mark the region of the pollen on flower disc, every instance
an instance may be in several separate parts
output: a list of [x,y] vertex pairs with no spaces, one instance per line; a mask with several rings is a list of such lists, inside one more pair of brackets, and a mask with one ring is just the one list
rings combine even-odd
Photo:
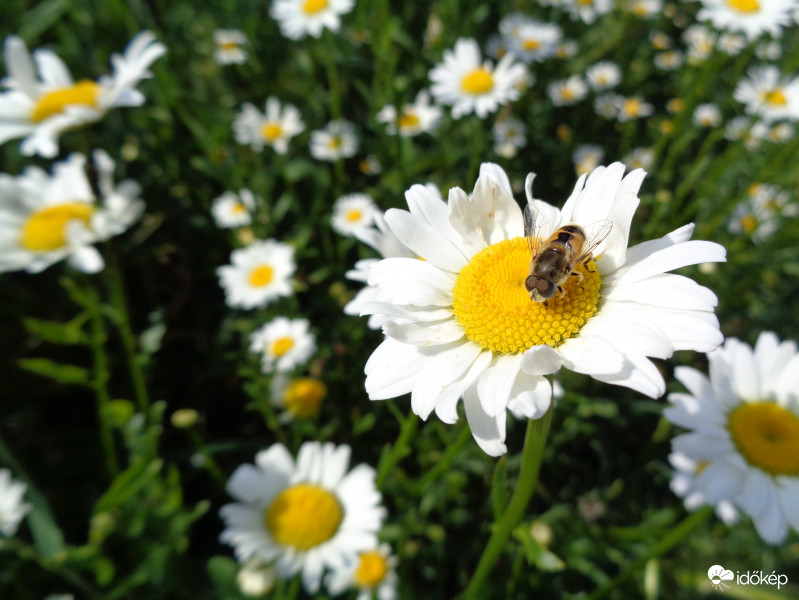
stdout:
[[91,204],[80,202],[71,202],[44,208],[32,214],[22,228],[21,245],[25,248],[34,251],[51,251],[61,248],[66,245],[67,224],[72,221],[81,221],[84,225],[88,226],[95,209]]
[[307,550],[325,542],[335,535],[343,519],[343,511],[340,503],[333,493],[319,486],[303,483],[284,489],[272,502],[264,513],[264,525],[275,540],[285,546],[290,546],[300,550]]
[[80,105],[96,107],[100,89],[98,84],[89,80],[83,80],[71,86],[53,90],[40,97],[33,108],[31,115],[31,119],[34,123],[38,123],[50,117],[61,113],[67,105]]
[[371,588],[376,586],[384,580],[388,571],[388,565],[386,560],[379,551],[370,551],[360,555],[359,562],[354,575],[355,582],[359,588]]
[[743,404],[730,413],[727,426],[733,441],[738,450],[748,463],[772,475],[784,475],[795,476],[799,475],[799,416],[773,402],[749,402]]
[[601,278],[595,262],[590,263],[590,272],[582,264],[574,270],[584,275],[581,282],[577,282],[578,277],[570,277],[562,286],[566,294],[548,300],[547,305],[533,301],[525,287],[525,280],[529,274],[530,256],[525,237],[501,241],[486,248],[474,256],[458,275],[453,292],[453,312],[469,339],[483,348],[500,354],[521,353],[536,345],[558,346],[565,340],[578,334],[581,328],[597,310],[601,282]]

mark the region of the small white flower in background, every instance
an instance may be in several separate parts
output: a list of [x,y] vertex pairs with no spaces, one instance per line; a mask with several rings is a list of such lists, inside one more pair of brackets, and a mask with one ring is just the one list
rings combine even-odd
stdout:
[[293,292],[292,287],[292,277],[295,271],[294,250],[290,245],[270,239],[257,241],[247,247],[233,250],[230,256],[231,264],[222,266],[217,269],[221,287],[225,290],[226,302],[229,307],[249,309],[266,306],[274,300],[280,297],[290,296]]
[[600,166],[604,156],[604,151],[600,146],[594,145],[582,145],[577,147],[572,156],[572,160],[574,165],[576,174],[581,175],[588,173]]
[[218,29],[213,32],[213,37],[215,46],[214,59],[219,65],[236,64],[241,64],[245,62],[247,57],[245,52],[241,47],[247,43],[247,38],[243,32],[239,30],[227,29]]
[[702,62],[708,58],[714,50],[717,38],[717,35],[707,28],[701,25],[692,25],[683,32],[683,39],[688,46],[688,59],[693,64],[697,64]]
[[325,579],[325,584],[330,595],[337,596],[348,590],[359,590],[355,600],[371,600],[376,596],[377,600],[394,600],[397,596],[396,589],[398,578],[395,569],[397,561],[396,557],[392,555],[390,547],[382,543],[379,547],[359,554],[356,561],[333,571]]
[[410,137],[425,133],[432,133],[439,125],[443,112],[441,108],[431,104],[429,93],[425,90],[421,90],[417,95],[413,103],[403,105],[401,113],[397,114],[396,108],[390,104],[383,107],[376,116],[377,121],[385,124],[387,133],[392,134],[398,133],[404,137]]
[[121,233],[142,215],[145,203],[139,198],[140,188],[136,182],[128,179],[115,186],[113,180],[114,161],[103,151],[97,150],[92,154],[97,175],[98,200],[86,175],[86,158],[80,154],[71,154],[65,161],[54,163],[51,176],[37,166],[27,167],[20,176],[0,174],[0,257],[0,272],[24,270],[30,273],[39,272],[65,258],[71,266],[86,273],[94,273],[103,269],[104,261],[94,245]]
[[753,184],[749,189],[749,198],[739,203],[734,210],[728,225],[728,229],[731,233],[747,235],[756,243],[762,243],[778,229],[780,224],[780,215],[787,217],[796,216],[797,204],[788,204],[790,198],[788,194],[777,186],[766,184]]
[[608,61],[602,61],[588,68],[586,72],[586,80],[593,91],[603,91],[617,86],[621,81],[621,70],[615,63]]
[[773,41],[764,41],[758,44],[755,49],[755,55],[762,60],[766,60],[775,61],[781,59],[783,52],[783,45],[778,41],[771,40]]
[[771,126],[761,121],[754,124],[752,131],[753,135],[772,142],[779,143],[786,142],[794,138],[795,134],[795,127],[790,123],[778,123]]
[[487,55],[498,60],[505,56],[509,51],[509,41],[506,37],[496,34],[490,36],[486,42],[485,49]]
[[507,118],[496,121],[492,129],[494,140],[494,151],[501,156],[508,158],[515,157],[519,149],[524,147],[527,143],[526,134],[526,127],[523,122],[517,119],[510,118]]
[[609,13],[613,8],[613,0],[562,0],[558,5],[568,10],[572,20],[579,20],[587,24],[592,24],[600,16]]
[[325,385],[321,380],[311,377],[301,377],[292,379],[281,373],[277,373],[270,384],[270,403],[277,408],[285,409],[283,413],[278,417],[279,422],[288,423],[297,420],[306,420],[315,417],[319,412],[322,400],[326,397],[327,389]]
[[585,98],[588,92],[588,87],[581,77],[574,75],[567,79],[550,83],[547,87],[547,93],[552,102],[555,106],[570,106]]
[[649,34],[650,40],[654,49],[660,51],[670,49],[673,43],[673,41],[669,35],[661,31],[654,31]]
[[[753,118],[744,116],[739,116],[728,120],[725,125],[725,138],[734,141],[742,140],[746,148],[750,150],[754,149],[760,146],[761,140],[753,135],[754,126],[752,124]],[[756,126],[761,123],[755,123]]]
[[739,519],[738,511],[729,500],[720,500],[714,503],[708,503],[705,495],[699,486],[694,483],[706,465],[704,461],[699,462],[680,452],[672,452],[668,458],[669,462],[674,469],[670,483],[670,488],[675,495],[684,499],[686,510],[693,511],[707,504],[715,504],[714,508],[718,518],[728,525],[734,525]]
[[524,63],[539,62],[554,56],[558,45],[562,37],[561,28],[555,24],[542,22],[523,16],[520,22],[502,21],[500,25],[500,31],[508,41],[508,51]]
[[709,128],[714,128],[719,126],[722,121],[722,116],[719,107],[712,103],[706,103],[697,106],[693,115],[693,121],[697,124]]
[[255,558],[246,561],[240,568],[236,577],[236,581],[242,594],[246,596],[258,598],[264,596],[273,589],[277,577],[275,568],[271,565]]
[[750,67],[747,73],[747,77],[740,80],[733,93],[734,99],[746,105],[745,110],[748,114],[756,115],[768,122],[784,119],[799,120],[799,77],[792,77],[784,76],[776,66]]
[[686,499],[686,508],[691,510],[703,505],[716,506],[725,501],[733,506],[722,510],[731,516],[733,507],[751,518],[760,537],[769,544],[782,544],[791,529],[799,531],[799,406],[796,401],[799,354],[794,341],[781,342],[773,332],[762,332],[754,348],[735,338],[728,338],[722,347],[708,354],[709,377],[690,367],[676,367],[674,375],[689,392],[669,394],[670,406],[664,410],[664,416],[671,422],[690,431],[672,439],[672,449],[678,456],[679,471],[690,474],[674,490]]
[[252,214],[255,209],[255,197],[251,191],[247,189],[242,189],[238,193],[227,191],[213,201],[211,212],[218,227],[223,228],[231,228],[244,227],[250,225],[252,221]]
[[254,332],[250,336],[250,351],[262,354],[262,371],[267,374],[274,371],[281,372],[286,372],[303,365],[308,361],[316,350],[315,337],[309,331],[310,322],[306,319],[290,319],[286,317],[277,317]]
[[262,150],[265,145],[271,146],[279,154],[286,154],[289,141],[305,129],[299,110],[295,106],[288,104],[282,105],[277,98],[270,97],[266,100],[264,113],[260,112],[252,103],[244,103],[241,111],[234,120],[233,127],[236,141],[240,144],[249,145],[256,151]]
[[684,56],[682,52],[675,50],[667,50],[669,51],[660,52],[655,55],[653,62],[655,66],[662,70],[669,71],[679,69],[684,63]]
[[743,32],[751,42],[765,33],[777,38],[781,37],[783,27],[788,26],[792,24],[791,10],[796,8],[796,0],[701,0],[702,7],[697,14],[697,18],[702,21],[710,21],[715,29],[722,31]]
[[723,33],[718,37],[717,47],[724,52],[732,56],[736,56],[740,54],[747,45],[748,41],[745,36],[739,34],[729,33]]
[[598,115],[608,119],[614,119],[618,117],[620,107],[624,101],[623,97],[614,93],[606,93],[596,97],[594,101],[594,110]]
[[359,162],[359,170],[365,175],[375,175],[380,174],[382,170],[382,166],[377,158],[373,155],[369,155]]
[[30,504],[23,502],[23,497],[27,489],[27,485],[12,478],[11,473],[8,469],[0,469],[0,534],[7,537],[11,537],[15,535],[22,519],[29,513],[32,508]]
[[360,464],[349,470],[351,448],[346,445],[336,446],[330,443],[306,442],[300,447],[296,462],[283,444],[276,444],[256,455],[255,465],[245,464],[235,470],[227,485],[227,491],[237,502],[221,507],[220,514],[226,526],[220,537],[222,542],[232,546],[238,561],[243,562],[254,559],[273,564],[278,578],[287,579],[300,573],[303,586],[310,595],[319,590],[325,568],[335,571],[358,562],[358,555],[378,546],[377,534],[386,515],[381,496],[375,485],[375,470],[366,464]]
[[646,170],[652,168],[654,157],[654,152],[652,148],[645,148],[641,147],[633,150],[630,154],[625,157],[623,162],[630,170],[641,168]]
[[650,116],[653,112],[653,105],[644,101],[639,97],[628,97],[622,99],[618,106],[618,113],[617,118],[619,122],[624,122]]
[[331,223],[336,232],[344,236],[354,236],[358,230],[371,226],[374,222],[375,215],[379,212],[371,196],[360,193],[352,193],[339,198],[334,202]]
[[453,50],[444,50],[443,61],[432,68],[428,75],[432,83],[431,92],[438,103],[452,106],[452,116],[457,119],[467,114],[474,113],[480,118],[485,118],[488,114],[496,111],[500,106],[517,99],[521,95],[517,85],[524,77],[526,70],[523,64],[515,62],[511,54],[506,55],[494,66],[491,62],[482,60],[479,46],[475,40],[470,38],[460,38],[456,42]]
[[47,596],[44,600],[74,600],[74,595],[70,594],[52,594]]
[[309,35],[318,39],[322,34],[324,29],[328,29],[333,32],[337,32],[341,26],[340,17],[350,12],[355,4],[355,0],[274,0],[270,9],[270,16],[277,20],[282,34],[289,39],[297,40]]
[[651,19],[659,15],[663,9],[663,4],[662,0],[633,0],[627,10],[636,16],[642,19],[647,20]]
[[448,204],[424,186],[414,186],[405,194],[411,212],[391,208],[384,217],[390,230],[417,258],[387,258],[370,267],[368,281],[376,300],[360,308],[363,314],[382,315],[385,339],[365,364],[366,389],[371,401],[411,394],[411,410],[426,420],[434,411],[445,424],[457,422],[460,398],[474,439],[488,455],[505,454],[505,422],[508,409],[519,418],[541,418],[550,408],[552,389],[547,377],[564,367],[607,383],[628,387],[656,399],[665,392],[665,382],[649,357],[665,359],[681,348],[708,353],[723,340],[713,311],[718,301],[713,293],[688,278],[668,272],[692,264],[725,260],[725,250],[716,243],[690,240],[694,225],[688,224],[659,239],[628,247],[628,238],[644,172],[639,169],[624,176],[625,167],[618,162],[580,178],[562,210],[532,197],[532,173],[525,182],[528,202],[540,216],[534,229],[544,241],[566,223],[587,227],[604,220],[613,221],[608,236],[594,251],[597,258],[591,271],[579,266],[582,282],[565,281],[562,295],[546,303],[532,301],[525,284],[530,272],[530,253],[524,234],[522,210],[515,201],[507,175],[496,164],[484,163],[471,196],[459,188],[450,188]]
[[334,162],[340,159],[349,158],[355,155],[358,150],[358,141],[355,135],[355,129],[353,124],[345,120],[332,120],[325,128],[311,132],[310,147],[310,152],[313,158],[325,161]]
[[146,99],[135,87],[141,80],[150,77],[149,66],[166,52],[166,47],[155,40],[155,36],[146,30],[132,39],[122,55],[111,55],[113,74],[94,81],[85,79],[75,82],[65,64],[51,50],[39,49],[30,54],[24,42],[16,35],[6,38],[4,46],[4,58],[8,75],[2,82],[7,91],[0,93],[0,144],[12,139],[23,138],[20,148],[22,155],[39,155],[50,159],[58,154],[58,137],[66,131],[101,119],[108,110],[117,107],[142,105]]
[[556,47],[555,56],[560,59],[568,59],[574,57],[578,53],[579,47],[577,41],[573,40],[566,40],[560,44]]

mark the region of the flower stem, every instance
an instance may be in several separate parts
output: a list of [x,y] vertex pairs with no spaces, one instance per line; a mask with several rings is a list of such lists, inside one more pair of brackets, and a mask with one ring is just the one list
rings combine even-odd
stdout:
[[662,556],[686,537],[713,513],[713,507],[705,506],[690,514],[678,525],[674,528],[657,543],[650,548],[646,553],[631,563],[617,576],[596,590],[586,600],[598,600],[606,597],[620,585],[638,571],[650,560]]
[[[402,423],[400,433],[396,441],[389,451],[383,454],[379,463],[376,480],[377,488],[381,487],[386,477],[397,463],[409,453],[409,443],[416,431],[419,419],[415,414],[411,413],[401,418]],[[392,411],[397,410],[389,400],[389,407]]]
[[522,461],[519,475],[513,495],[504,513],[495,524],[492,533],[470,582],[461,597],[462,600],[480,597],[479,593],[489,573],[503,549],[508,538],[523,516],[535,489],[552,416],[554,404],[551,404],[549,409],[541,419],[529,420],[522,452]]

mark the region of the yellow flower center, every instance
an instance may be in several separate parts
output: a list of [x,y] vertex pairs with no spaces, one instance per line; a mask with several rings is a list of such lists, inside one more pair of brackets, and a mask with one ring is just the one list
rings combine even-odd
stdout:
[[642,107],[642,103],[639,99],[635,98],[629,98],[624,101],[622,111],[626,114],[631,117],[635,117],[639,115]]
[[39,123],[50,117],[61,113],[67,105],[82,105],[97,108],[97,101],[99,96],[100,86],[95,82],[88,80],[83,80],[70,87],[60,88],[47,93],[40,97],[33,108],[30,119],[35,123]]
[[272,347],[272,354],[277,357],[281,357],[287,352],[294,346],[294,339],[289,336],[285,336],[280,338],[273,342]]
[[229,51],[236,50],[239,48],[239,44],[235,42],[224,42],[220,44],[220,49],[225,51]]
[[342,143],[342,140],[340,136],[336,135],[332,136],[328,143],[329,148],[333,150],[337,150],[341,147]]
[[464,76],[461,82],[461,87],[464,92],[473,95],[478,95],[488,93],[493,87],[494,83],[492,73],[481,67]]
[[28,250],[45,252],[59,249],[66,245],[66,229],[69,221],[78,220],[88,226],[95,207],[90,204],[79,202],[73,202],[44,208],[32,214],[22,228],[21,245]]
[[362,218],[363,214],[361,210],[355,209],[351,209],[346,213],[345,217],[346,221],[353,223],[358,221]]
[[318,379],[306,377],[296,379],[290,383],[284,393],[284,403],[287,410],[293,417],[300,419],[307,419],[312,417],[318,413],[319,407],[327,392],[325,384]]
[[565,87],[562,90],[561,95],[562,99],[567,100],[573,100],[575,97],[574,91],[571,88]]
[[773,402],[750,402],[743,404],[729,414],[727,427],[738,450],[748,463],[772,475],[784,475],[795,476],[799,475],[799,416]]
[[421,121],[418,116],[412,113],[408,112],[404,112],[398,119],[398,127],[401,129],[406,129],[414,127]]
[[311,15],[319,12],[326,8],[328,4],[327,0],[306,0],[303,5],[302,8],[305,14]]
[[727,0],[728,6],[735,10],[745,13],[754,13],[760,11],[760,5],[758,0]]
[[537,39],[531,38],[527,38],[522,43],[522,48],[525,50],[536,50],[540,48],[540,43]]
[[590,6],[593,4],[593,0],[578,0],[578,4],[582,6]]
[[388,565],[386,559],[377,551],[371,551],[360,554],[359,562],[354,575],[355,582],[358,588],[373,588],[380,584],[384,579],[388,571]]
[[239,203],[235,203],[237,204],[233,204],[231,208],[231,212],[235,214],[241,214],[247,212],[246,208],[243,204]]
[[708,459],[697,464],[694,471],[694,476],[698,476],[699,475],[709,466],[710,462]]
[[303,482],[283,490],[273,501],[264,513],[264,525],[275,540],[279,544],[303,551],[318,546],[334,536],[343,520],[343,510],[338,500],[333,493],[321,487]]
[[769,92],[761,92],[761,100],[767,104],[774,106],[785,106],[787,103],[787,99],[783,93],[781,89],[775,89]]
[[576,277],[570,277],[561,285],[565,293],[562,297],[557,295],[547,301],[547,305],[533,301],[525,287],[525,281],[529,274],[530,257],[526,239],[520,237],[502,241],[486,248],[474,256],[461,271],[455,283],[453,294],[454,315],[465,331],[467,338],[482,347],[496,353],[521,353],[534,346],[546,344],[554,348],[567,339],[576,335],[585,323],[597,310],[601,277],[594,263],[590,272],[582,264],[575,270],[584,276],[579,285]]
[[279,123],[269,122],[262,126],[261,133],[264,139],[269,142],[272,142],[279,138],[282,133],[282,128]]
[[254,287],[260,287],[268,285],[273,280],[274,272],[273,268],[268,265],[264,264],[256,266],[250,273],[249,278],[249,283]]
[[753,234],[756,229],[758,225],[755,215],[747,214],[740,219],[741,226],[744,232],[749,235]]

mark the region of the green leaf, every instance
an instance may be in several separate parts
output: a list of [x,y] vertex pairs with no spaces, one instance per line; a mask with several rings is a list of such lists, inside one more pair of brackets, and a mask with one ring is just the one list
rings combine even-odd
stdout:
[[30,318],[25,318],[22,323],[29,332],[45,341],[57,344],[69,345],[88,344],[88,339],[82,330],[82,326],[85,321],[85,315],[80,315],[79,317],[67,323],[61,323]]
[[55,380],[64,383],[89,384],[89,373],[87,369],[73,365],[57,363],[49,359],[40,358],[20,359],[17,364],[23,369]]
[[44,0],[36,5],[30,10],[25,15],[21,21],[21,25],[18,31],[18,35],[27,42],[29,43],[51,27],[59,21],[69,8],[71,3],[69,0]]
[[94,514],[110,510],[123,504],[152,480],[162,470],[163,462],[160,458],[149,462],[142,460],[138,460],[116,477],[104,495],[100,498],[95,506]]
[[513,531],[513,536],[520,543],[525,553],[528,563],[535,566],[539,569],[546,572],[560,571],[565,568],[565,564],[563,560],[543,546],[532,536],[532,528],[530,523],[523,523]]

